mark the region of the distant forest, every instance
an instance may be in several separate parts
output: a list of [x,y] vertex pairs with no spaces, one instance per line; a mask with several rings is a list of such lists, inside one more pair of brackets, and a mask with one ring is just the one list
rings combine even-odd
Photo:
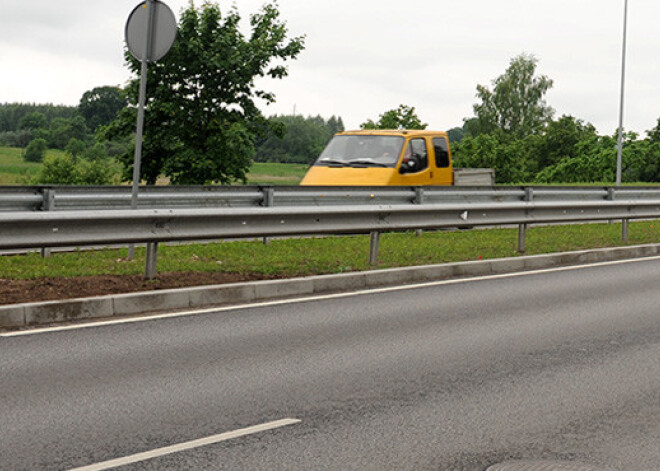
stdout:
[[[87,93],[96,96],[95,100],[82,99],[80,106],[70,106],[47,104],[15,103],[0,103],[0,145],[25,148],[35,139],[45,139],[47,148],[63,150],[81,148],[81,154],[100,143],[109,157],[130,151],[131,142],[113,142],[105,140],[100,128],[110,123],[126,105],[117,89],[113,91],[111,87],[100,87]],[[269,118],[272,129],[268,131],[266,136],[257,142],[254,160],[260,162],[271,162],[308,164],[314,161],[334,134],[344,130],[343,118],[333,116],[327,119],[320,116],[276,115]]]

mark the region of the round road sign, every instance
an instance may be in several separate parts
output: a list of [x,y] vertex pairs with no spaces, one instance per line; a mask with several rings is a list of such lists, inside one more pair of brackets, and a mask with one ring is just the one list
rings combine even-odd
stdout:
[[[134,57],[139,60],[145,59],[150,62],[156,61],[163,57],[170,49],[176,37],[177,29],[175,16],[167,5],[157,0],[146,0],[135,7],[129,16],[125,29],[125,39],[129,50]],[[145,56],[147,41],[147,36],[149,29],[151,33],[150,50]],[[148,25],[150,18],[154,18],[150,29]],[[150,8],[153,8],[153,12],[149,12]]]

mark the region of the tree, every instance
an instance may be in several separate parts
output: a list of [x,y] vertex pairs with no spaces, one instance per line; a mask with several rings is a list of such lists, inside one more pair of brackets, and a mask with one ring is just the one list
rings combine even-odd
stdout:
[[84,118],[79,115],[69,119],[61,118],[56,118],[52,120],[49,132],[49,143],[50,147],[64,150],[72,138],[84,141],[88,138],[88,130]]
[[370,119],[359,126],[363,129],[425,129],[429,125],[421,122],[420,118],[416,115],[414,107],[403,105],[399,105],[398,108],[387,111],[379,116],[379,120],[375,123]]
[[658,118],[656,126],[650,130],[646,131],[648,137],[651,143],[659,143],[660,141],[660,118]]
[[553,85],[553,81],[544,75],[536,76],[537,59],[530,55],[522,54],[512,59],[505,73],[494,80],[492,92],[487,86],[477,85],[476,97],[481,101],[472,106],[477,120],[469,124],[468,130],[471,135],[475,135],[500,131],[522,137],[540,132],[552,117],[554,110],[546,104],[544,97],[547,92]]
[[122,95],[120,87],[106,86],[96,87],[91,90],[87,91],[82,95],[78,108],[79,113],[83,116],[89,129],[93,131],[102,125],[107,125],[117,118],[118,114],[123,108],[127,106],[127,99]]
[[86,160],[91,161],[103,161],[109,157],[105,144],[100,142],[97,142],[92,146],[85,149],[83,156]]
[[[161,174],[167,175],[174,184],[228,183],[235,180],[245,181],[257,138],[266,134],[269,124],[257,106],[256,99],[268,104],[275,101],[275,95],[259,87],[255,81],[264,77],[281,79],[289,73],[283,62],[297,57],[304,47],[302,37],[288,39],[285,23],[280,20],[276,4],[267,4],[250,17],[251,35],[246,39],[239,26],[241,18],[235,7],[222,16],[219,5],[206,2],[198,9],[192,4],[182,12],[176,41],[166,57],[149,66],[142,166],[142,178],[152,185]],[[121,110],[120,117],[102,133],[107,138],[131,134],[135,126],[135,107]],[[138,96],[138,78],[129,83],[127,91],[130,104],[136,104]],[[132,153],[120,157],[125,167],[125,177],[132,175]],[[127,54],[129,69],[137,74],[141,64]]]
[[558,120],[551,120],[548,124],[543,134],[536,142],[535,150],[537,171],[556,164],[564,158],[578,156],[578,145],[579,143],[597,135],[595,127],[591,124],[575,118],[571,116],[564,115]]
[[447,132],[449,139],[449,143],[459,142],[463,139],[465,135],[465,130],[461,127],[456,127],[449,129]]
[[530,176],[529,166],[531,147],[528,140],[534,136],[523,139],[518,139],[502,133],[495,133],[491,134],[483,134],[476,136],[467,136],[459,143],[454,143],[454,166],[470,168],[495,168],[496,183],[523,183],[529,180]]
[[28,129],[33,130],[46,128],[48,124],[48,121],[45,115],[40,112],[36,111],[22,117],[19,122],[18,127],[20,129]]
[[73,157],[74,163],[80,155],[87,149],[87,145],[82,141],[78,139],[72,137],[69,141],[64,150],[69,153]]
[[43,160],[45,153],[47,149],[47,144],[46,140],[41,138],[37,138],[32,140],[28,145],[25,150],[24,155],[24,160],[28,162],[40,162]]

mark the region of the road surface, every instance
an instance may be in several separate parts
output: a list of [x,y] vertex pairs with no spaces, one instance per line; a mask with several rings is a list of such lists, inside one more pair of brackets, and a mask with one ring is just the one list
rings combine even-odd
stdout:
[[[0,470],[108,469],[123,464],[122,470],[204,469],[213,470],[480,470],[509,459],[562,460],[617,470],[660,470],[660,259],[637,261],[445,282],[414,288],[377,290],[361,294],[255,306],[187,316],[0,338]],[[243,429],[264,424],[267,430]]]

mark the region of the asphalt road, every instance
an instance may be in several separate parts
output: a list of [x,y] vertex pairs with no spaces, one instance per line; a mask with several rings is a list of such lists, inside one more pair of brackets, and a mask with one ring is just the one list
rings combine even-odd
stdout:
[[128,464],[120,469],[337,470],[478,470],[509,459],[567,460],[615,470],[660,470],[660,259],[441,284],[434,286],[242,309],[207,314],[0,339],[0,470],[71,469],[287,418],[301,422]]

